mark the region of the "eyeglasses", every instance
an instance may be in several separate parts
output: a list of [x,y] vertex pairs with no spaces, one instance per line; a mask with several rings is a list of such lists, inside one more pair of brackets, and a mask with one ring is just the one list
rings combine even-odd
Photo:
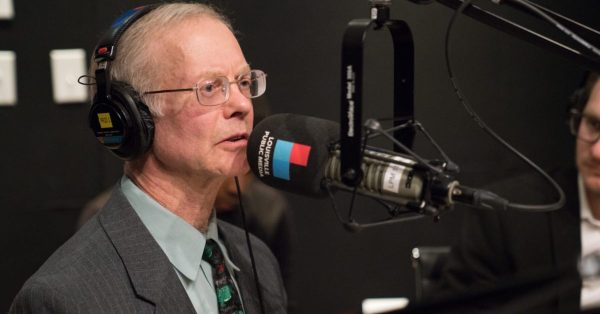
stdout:
[[228,101],[230,94],[230,85],[234,84],[238,85],[239,89],[243,95],[249,98],[255,98],[261,96],[266,91],[266,73],[260,70],[252,70],[247,73],[238,76],[236,80],[230,82],[228,78],[224,76],[220,76],[213,79],[200,81],[190,88],[161,90],[144,92],[143,94],[154,94],[176,92],[194,91],[200,105],[207,106],[216,106],[224,103]]
[[588,143],[594,143],[600,139],[600,120],[597,118],[583,114],[577,110],[571,110],[569,120],[569,124],[571,133],[578,139]]

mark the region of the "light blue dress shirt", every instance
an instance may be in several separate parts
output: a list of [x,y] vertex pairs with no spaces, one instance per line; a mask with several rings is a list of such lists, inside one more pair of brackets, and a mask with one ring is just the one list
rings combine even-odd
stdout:
[[204,234],[164,207],[139,188],[128,177],[123,176],[120,183],[122,191],[135,211],[171,262],[197,313],[211,313],[218,314],[217,300],[212,277],[212,268],[210,264],[202,259],[203,250],[207,239],[213,239],[218,243],[225,256],[225,263],[231,274],[233,270],[239,271],[238,267],[233,264],[228,255],[225,247],[219,240],[216,219],[216,215],[214,210],[209,222],[208,231]]

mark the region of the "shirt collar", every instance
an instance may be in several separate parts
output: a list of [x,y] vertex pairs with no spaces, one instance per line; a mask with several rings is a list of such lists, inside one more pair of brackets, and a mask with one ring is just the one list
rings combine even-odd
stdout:
[[239,272],[239,268],[233,264],[218,236],[218,228],[216,214],[214,210],[211,215],[208,226],[207,233],[204,234],[160,204],[133,183],[127,176],[123,176],[121,180],[121,188],[124,194],[150,233],[157,242],[170,261],[178,271],[190,280],[196,280],[202,258],[203,252],[207,239],[212,239],[216,241],[224,252],[226,265],[231,268]]

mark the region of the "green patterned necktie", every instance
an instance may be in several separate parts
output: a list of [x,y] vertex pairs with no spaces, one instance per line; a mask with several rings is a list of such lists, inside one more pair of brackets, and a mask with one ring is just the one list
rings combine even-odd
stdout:
[[213,272],[213,278],[214,286],[217,297],[218,306],[219,310],[219,314],[244,314],[240,298],[232,278],[225,266],[223,253],[216,242],[211,239],[207,239],[202,258],[212,266]]

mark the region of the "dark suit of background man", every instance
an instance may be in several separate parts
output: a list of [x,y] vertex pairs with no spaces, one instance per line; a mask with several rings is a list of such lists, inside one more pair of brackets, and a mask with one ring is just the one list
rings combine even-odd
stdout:
[[[213,206],[218,189],[227,178],[247,173],[246,144],[253,123],[253,109],[251,99],[264,93],[266,82],[264,72],[250,68],[228,22],[214,10],[202,4],[173,3],[133,10],[112,25],[117,30],[132,21],[118,41],[115,59],[104,69],[102,62],[93,63],[97,92],[90,114],[93,129],[116,154],[125,159],[124,174],[105,207],[50,257],[25,284],[13,302],[11,313],[65,312],[101,313],[218,313],[217,297],[213,286],[211,265],[201,258],[206,242],[214,240],[224,252],[226,270],[234,275],[233,294],[240,293],[245,314],[260,312],[259,295],[254,280],[243,230],[216,219]],[[276,260],[264,244],[253,236],[252,243],[266,313],[286,313],[286,295]],[[134,132],[126,133],[120,147],[114,146],[113,124],[124,121],[133,125]],[[107,102],[114,107],[122,106],[120,118],[105,106]],[[107,53],[101,42],[95,52],[97,57]],[[127,19],[138,14],[138,20]]]
[[[538,282],[536,288],[501,297],[498,303],[484,304],[494,310],[504,309],[513,313],[512,307],[526,305],[519,311],[547,313],[576,313],[583,309],[600,307],[600,281],[587,278],[581,280],[576,270],[578,261],[600,251],[600,140],[600,82],[597,74],[590,74],[582,88],[575,93],[569,117],[571,132],[577,137],[575,155],[577,169],[570,167],[554,172],[553,176],[566,194],[567,201],[564,207],[556,211],[544,214],[509,211],[497,212],[475,209],[467,212],[461,245],[455,248],[444,272],[442,285],[445,289],[464,292],[469,288],[498,286],[512,282],[526,284],[553,273],[572,273],[571,281],[564,275],[551,284]],[[536,174],[526,174],[516,178],[511,178],[489,188],[512,200],[534,202],[554,202],[556,197],[547,184]],[[544,290],[551,286],[554,291]]]

